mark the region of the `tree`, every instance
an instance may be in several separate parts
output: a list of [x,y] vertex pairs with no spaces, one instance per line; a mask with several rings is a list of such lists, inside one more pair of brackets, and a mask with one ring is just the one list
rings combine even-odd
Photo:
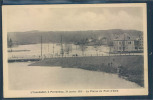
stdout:
[[96,55],[98,56],[98,50],[99,46],[97,45],[94,46],[94,47],[96,51]]
[[69,56],[70,51],[72,51],[72,48],[70,44],[65,44],[64,52],[65,51]]
[[85,46],[87,42],[87,39],[82,39],[80,42],[80,46],[82,53],[83,56],[84,54],[84,52],[86,48],[86,46]]
[[109,55],[111,51],[112,52],[111,48],[114,46],[113,41],[109,41],[111,42],[108,42],[109,50]]
[[7,44],[9,49],[10,47],[11,51],[13,50],[11,48],[13,47],[13,43],[11,38],[7,38],[8,43]]

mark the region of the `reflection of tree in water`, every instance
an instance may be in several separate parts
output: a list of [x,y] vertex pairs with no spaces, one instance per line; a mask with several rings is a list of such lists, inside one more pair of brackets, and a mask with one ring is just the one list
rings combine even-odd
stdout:
[[79,45],[80,50],[81,48],[82,54],[83,56],[84,54],[84,53],[87,47],[84,45]]
[[82,52],[82,55],[84,55],[84,53],[87,47],[86,45],[88,41],[87,37],[86,39],[82,39],[79,43],[79,46]]
[[98,50],[100,46],[96,45],[94,47],[96,51],[96,55],[98,56]]
[[65,51],[68,56],[71,51],[72,53],[72,44],[65,44],[64,49],[64,53]]

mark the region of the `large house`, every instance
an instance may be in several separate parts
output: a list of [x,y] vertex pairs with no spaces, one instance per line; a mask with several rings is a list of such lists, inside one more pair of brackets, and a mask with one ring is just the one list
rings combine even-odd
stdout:
[[143,50],[143,40],[142,36],[140,36],[137,38],[134,37],[129,35],[129,34],[124,33],[124,34],[121,35],[117,37],[113,40],[113,45],[111,49],[111,52],[142,52]]

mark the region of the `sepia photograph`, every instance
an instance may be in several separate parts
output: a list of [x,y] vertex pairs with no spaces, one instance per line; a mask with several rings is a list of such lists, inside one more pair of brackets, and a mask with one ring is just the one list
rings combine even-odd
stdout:
[[135,3],[130,4],[75,4],[53,5],[5,5],[2,7],[3,19],[3,72],[4,82],[4,97],[8,98],[17,97],[58,97],[81,96],[101,96],[144,95],[148,95],[148,77],[147,42],[146,5],[145,3],[133,4]]

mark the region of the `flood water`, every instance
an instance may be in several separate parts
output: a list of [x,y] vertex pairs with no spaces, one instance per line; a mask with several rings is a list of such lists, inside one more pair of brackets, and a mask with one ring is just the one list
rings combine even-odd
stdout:
[[[17,51],[15,52],[8,52],[8,58],[16,57],[19,58],[23,57],[25,58],[30,57],[34,58],[35,57],[39,57],[41,54],[41,44],[30,44],[28,45],[19,45],[15,47],[11,48],[13,51]],[[59,56],[61,51],[61,45],[57,44],[53,44],[52,43],[48,44],[43,44],[42,47],[42,52],[43,56],[49,57],[54,56]],[[109,49],[109,47],[107,46],[101,46],[97,47],[97,49],[93,46],[86,46],[86,50],[85,48],[84,53],[87,57],[88,56],[100,54],[98,55],[108,55]],[[79,57],[80,55],[81,57],[82,53],[80,46],[72,44],[63,44],[63,48],[65,53],[64,55],[67,56],[71,56],[75,54],[78,54]],[[69,52],[67,55],[67,48],[69,48]],[[10,49],[10,48],[8,49],[9,51]],[[19,50],[21,51],[18,51]]]
[[115,74],[111,74],[103,72],[91,71],[81,69],[73,68],[63,68],[59,66],[27,66],[31,63],[30,62],[26,63],[24,62],[20,63],[9,63],[9,89],[14,90],[29,90],[38,89],[36,90],[43,89],[115,89],[115,88],[119,89],[132,88],[141,88],[136,83],[128,81],[119,77]]

